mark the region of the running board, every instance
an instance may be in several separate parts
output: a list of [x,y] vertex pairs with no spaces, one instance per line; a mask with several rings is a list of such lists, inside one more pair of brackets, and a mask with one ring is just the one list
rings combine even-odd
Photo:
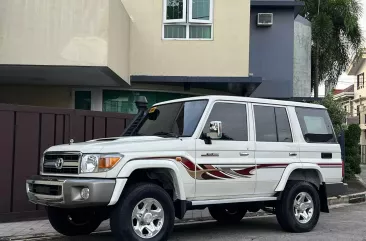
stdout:
[[250,198],[243,198],[229,199],[211,200],[202,200],[192,201],[192,206],[196,206],[211,205],[218,204],[237,203],[254,202],[269,201],[273,201],[277,200],[277,197],[254,197]]

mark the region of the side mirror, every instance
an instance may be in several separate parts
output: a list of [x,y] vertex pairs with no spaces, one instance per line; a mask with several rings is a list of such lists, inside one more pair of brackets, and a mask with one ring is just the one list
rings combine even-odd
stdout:
[[210,122],[209,133],[206,134],[212,139],[221,139],[222,137],[222,122],[220,121],[212,121]]

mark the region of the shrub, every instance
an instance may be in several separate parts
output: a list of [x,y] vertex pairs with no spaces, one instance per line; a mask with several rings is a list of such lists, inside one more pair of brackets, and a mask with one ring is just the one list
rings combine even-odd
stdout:
[[360,174],[361,172],[360,164],[361,164],[360,146],[359,143],[361,132],[360,126],[356,124],[352,124],[348,126],[347,130],[345,130],[345,164],[348,165],[349,169],[348,178],[346,179],[353,178],[355,174]]

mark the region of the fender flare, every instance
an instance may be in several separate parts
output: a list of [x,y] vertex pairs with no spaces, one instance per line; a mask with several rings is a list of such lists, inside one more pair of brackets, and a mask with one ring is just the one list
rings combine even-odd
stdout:
[[178,167],[174,161],[170,159],[156,159],[152,162],[151,160],[143,159],[139,159],[137,160],[133,160],[126,163],[121,170],[118,175],[117,178],[127,178],[131,175],[133,171],[140,169],[155,169],[160,168],[169,169],[171,172],[173,180],[174,187],[176,190],[176,192],[178,199],[182,200],[186,200],[186,198],[184,186],[182,181],[177,177],[181,176],[179,175],[180,171],[179,171]]
[[280,192],[283,191],[292,172],[299,169],[309,169],[316,170],[319,176],[321,184],[325,182],[324,176],[321,169],[319,165],[312,163],[293,163],[289,165],[288,165],[285,170],[282,176],[280,181],[277,186],[275,190],[276,192]]

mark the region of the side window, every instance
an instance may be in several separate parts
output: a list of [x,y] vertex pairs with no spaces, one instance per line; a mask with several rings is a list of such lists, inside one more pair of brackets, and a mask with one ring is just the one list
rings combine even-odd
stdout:
[[301,128],[305,141],[311,143],[337,143],[333,130],[332,125],[330,118],[326,109],[319,109],[307,108],[297,107],[296,110],[297,115]]
[[216,103],[213,107],[204,128],[203,132],[208,134],[209,130],[209,125],[211,121],[222,121],[222,128],[223,134],[221,140],[246,141],[248,140],[247,119],[246,104],[220,103]]
[[292,137],[291,130],[287,114],[286,109],[282,107],[277,107],[263,106],[255,105],[254,108],[255,117],[256,133],[256,141],[261,142],[293,142]]

